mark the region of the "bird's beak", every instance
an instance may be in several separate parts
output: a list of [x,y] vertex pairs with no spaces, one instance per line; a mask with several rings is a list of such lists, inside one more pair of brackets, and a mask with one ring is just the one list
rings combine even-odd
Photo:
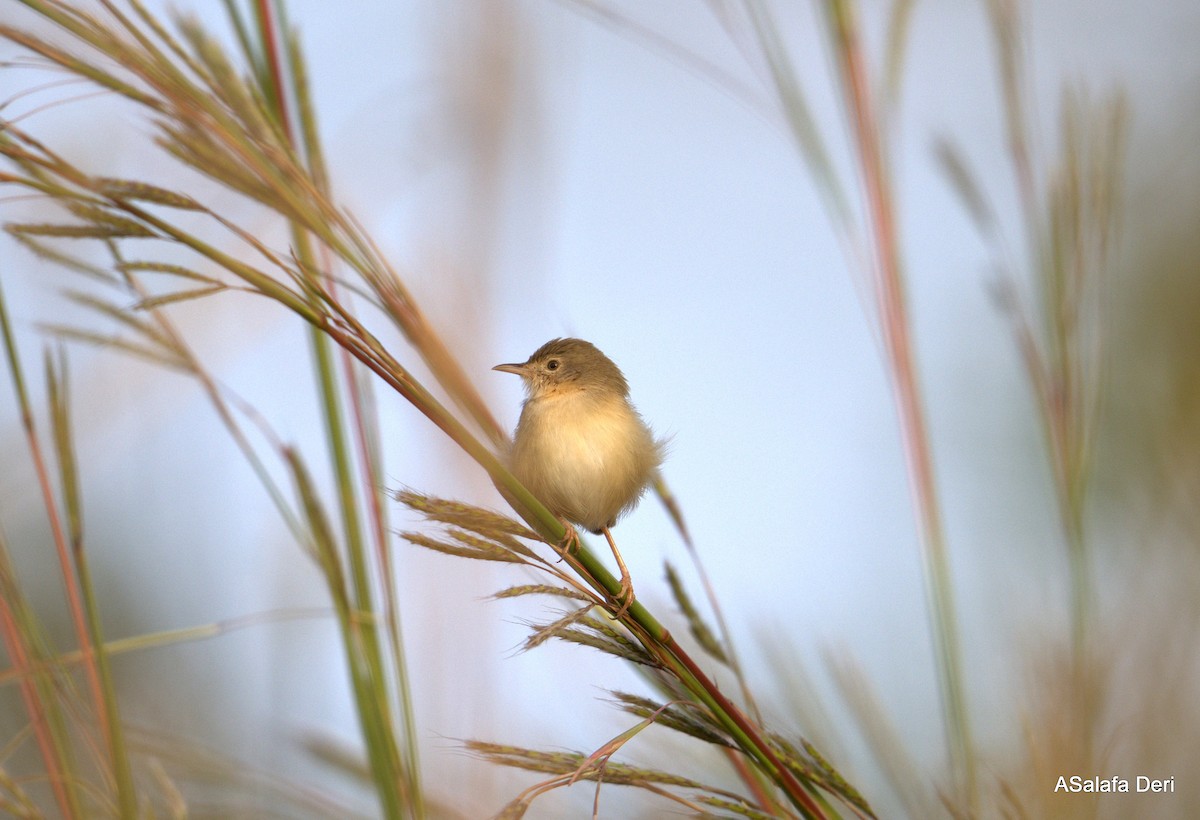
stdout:
[[527,364],[501,364],[491,368],[495,371],[510,373],[523,377],[527,375]]

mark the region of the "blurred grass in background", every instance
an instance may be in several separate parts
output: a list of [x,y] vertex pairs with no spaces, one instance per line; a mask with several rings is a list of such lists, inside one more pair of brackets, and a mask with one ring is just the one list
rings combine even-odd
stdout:
[[[690,810],[733,816],[853,816],[873,805],[881,816],[1190,817],[1200,804],[1184,765],[1196,743],[1196,543],[1200,543],[1197,346],[1197,161],[1179,134],[1196,134],[1196,112],[1130,138],[1139,102],[1069,86],[1049,123],[1036,115],[1022,9],[1001,0],[985,5],[996,51],[1003,158],[945,135],[933,154],[980,235],[997,305],[1026,370],[1060,522],[1062,550],[1040,561],[1071,567],[1066,585],[1045,587],[1070,625],[1014,637],[1025,663],[1009,696],[997,698],[968,660],[972,603],[949,566],[973,545],[947,539],[916,351],[907,295],[924,272],[906,266],[893,121],[905,100],[906,48],[920,4],[892,3],[877,36],[864,36],[855,5],[829,1],[821,10],[834,87],[798,72],[791,11],[753,2],[707,6],[758,86],[618,7],[577,1],[569,8],[705,78],[785,129],[812,177],[865,304],[892,382],[922,545],[933,659],[943,706],[918,721],[942,728],[945,768],[882,707],[893,681],[868,678],[849,650],[828,656],[839,702],[822,709],[785,657],[812,640],[802,624],[747,682],[720,611],[700,602],[707,580],[677,582],[652,602],[686,649],[642,606],[619,629],[599,614],[613,579],[590,555],[545,569],[585,605],[566,620],[532,621],[535,638],[584,643],[652,670],[645,692],[611,694],[629,713],[674,729],[689,741],[659,741],[653,767],[623,755],[644,724],[631,718],[574,755],[562,752],[561,725],[539,723],[540,699],[595,699],[594,668],[536,688],[493,661],[499,635],[486,625],[505,603],[467,609],[463,601],[530,581],[398,545],[388,491],[422,478],[417,490],[499,506],[485,475],[539,533],[438,506],[462,536],[435,543],[494,560],[540,565],[506,540],[511,526],[531,543],[562,534],[494,458],[505,437],[471,376],[496,360],[497,291],[489,274],[506,239],[505,177],[529,168],[527,85],[536,83],[536,60],[522,61],[523,15],[479,5],[470,54],[439,78],[450,116],[421,136],[448,168],[434,175],[451,226],[426,258],[396,265],[340,205],[326,165],[300,46],[279,3],[227,9],[235,26],[161,23],[168,47],[161,59],[110,41],[70,3],[13,2],[70,28],[116,59],[80,64],[80,45],[28,18],[2,30],[12,44],[42,53],[43,80],[25,64],[7,66],[4,149],[8,233],[46,261],[71,268],[58,289],[28,287],[35,256],[8,244],[1,276],[9,369],[23,442],[6,443],[1,622],[7,657],[0,792],[13,815],[475,816],[564,784],[592,752],[613,753],[597,798],[601,817]],[[227,442],[187,463],[145,465],[138,441],[187,436],[200,422],[189,398],[153,399],[147,384],[187,375],[219,418]],[[1052,793],[1058,775],[1176,777],[1174,795],[1096,798]],[[250,475],[220,496],[233,464],[247,464],[284,520],[292,541],[240,511]],[[267,396],[246,401],[228,386],[283,375],[286,405],[316,403],[280,433]],[[304,737],[229,731],[281,695],[297,710]],[[479,711],[468,749],[480,757],[545,774],[504,776],[451,750],[443,715]],[[124,463],[147,516],[105,521],[106,484]],[[245,633],[315,622],[336,629],[300,632],[267,658],[237,644]],[[96,344],[159,366],[118,372],[124,386],[98,385],[88,370],[105,367]],[[82,440],[102,430],[106,407],[138,414],[114,454]],[[98,548],[141,533],[160,548],[124,565]],[[142,146],[112,169],[100,164],[93,131]],[[171,151],[212,179],[183,172],[149,150],[150,121],[160,121]],[[249,380],[213,365],[257,347],[265,359]],[[589,812],[595,791],[583,798],[533,801],[530,813]],[[263,315],[274,307],[241,291],[265,295],[312,325],[306,335]],[[523,714],[524,737],[493,736],[493,711]],[[731,487],[730,516],[758,516],[753,487]],[[137,21],[137,5],[99,3],[96,20],[119,29],[118,9]],[[203,549],[202,527],[238,544],[233,559]],[[215,485],[217,520],[191,510],[203,484]],[[394,390],[441,430],[414,415],[388,420]],[[192,574],[225,578],[221,601],[193,585]],[[991,164],[1005,163],[1014,195],[992,189]],[[286,571],[307,551],[317,572],[293,581]],[[450,668],[450,642],[467,644],[471,666]],[[761,717],[752,692],[788,692]],[[69,74],[82,74],[116,92],[98,98]],[[123,94],[148,110],[104,113]],[[41,135],[48,117],[67,124],[67,138]],[[842,125],[822,118],[826,99],[842,105]],[[677,797],[619,794],[622,782]],[[202,78],[195,93],[175,93],[182,75]],[[153,16],[134,24],[155,40]],[[979,716],[999,700],[1009,713]],[[166,621],[146,616],[167,601]]]

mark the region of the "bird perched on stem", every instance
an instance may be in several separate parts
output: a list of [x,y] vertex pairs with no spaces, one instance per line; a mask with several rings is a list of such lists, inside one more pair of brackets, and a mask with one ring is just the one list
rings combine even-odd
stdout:
[[[621,572],[621,616],[633,601],[632,582],[626,566],[609,530],[618,519],[636,505],[663,460],[664,442],[656,439],[629,399],[628,383],[618,367],[595,346],[581,339],[567,338],[548,341],[521,364],[500,364],[492,369],[520,376],[527,392],[509,456],[509,467],[518,480],[554,514],[568,522],[581,525],[593,533],[605,535]],[[569,550],[577,538],[570,527],[562,549]]]

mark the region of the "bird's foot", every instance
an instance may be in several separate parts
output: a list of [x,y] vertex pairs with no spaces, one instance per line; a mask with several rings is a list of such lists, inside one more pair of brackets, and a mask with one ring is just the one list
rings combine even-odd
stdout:
[[627,612],[634,601],[636,600],[631,579],[627,571],[622,571],[620,582],[620,589],[616,596],[613,597],[613,602],[620,605],[613,616],[618,619],[622,618]]
[[564,519],[560,518],[560,522],[564,525],[565,531],[563,538],[558,544],[552,545],[559,556],[558,562],[561,562],[567,555],[572,554],[578,550],[580,541],[579,540],[578,532],[572,524]]
[[620,571],[620,585],[618,593],[613,597],[613,602],[620,605],[615,613],[615,618],[620,619],[625,615],[634,601],[635,597],[631,577],[625,563],[608,527],[603,527],[602,532],[606,538]]

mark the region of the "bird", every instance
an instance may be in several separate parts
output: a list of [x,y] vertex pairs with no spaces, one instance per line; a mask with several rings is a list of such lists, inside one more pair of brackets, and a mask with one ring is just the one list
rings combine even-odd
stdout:
[[542,345],[522,364],[499,364],[492,369],[521,376],[526,395],[508,455],[508,466],[514,477],[569,527],[563,550],[568,550],[578,539],[570,523],[606,537],[621,573],[618,617],[624,614],[634,599],[631,577],[610,531],[617,521],[637,505],[646,488],[656,477],[665,455],[665,441],[657,438],[630,401],[628,383],[618,366],[593,344],[578,338],[555,338]]

